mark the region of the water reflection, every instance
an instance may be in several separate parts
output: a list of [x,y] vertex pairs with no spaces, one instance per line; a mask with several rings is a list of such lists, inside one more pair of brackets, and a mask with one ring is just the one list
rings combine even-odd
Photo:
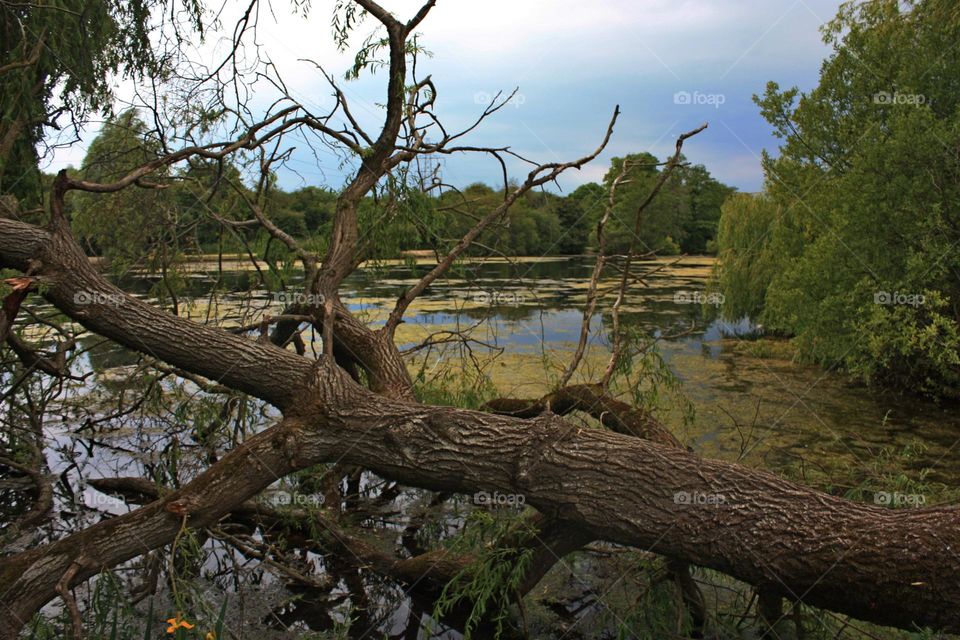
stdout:
[[[960,416],[953,407],[866,390],[836,373],[792,362],[788,350],[765,352],[749,339],[763,331],[746,319],[734,323],[708,319],[711,301],[702,297],[712,264],[708,257],[640,262],[635,273],[644,277],[621,312],[625,327],[660,339],[659,350],[672,371],[684,382],[683,390],[697,411],[691,423],[666,407],[660,417],[701,454],[772,469],[842,493],[875,472],[880,450],[912,451],[893,463],[896,471],[917,478],[928,469],[926,480],[954,485],[960,457]],[[150,385],[134,375],[141,356],[88,335],[80,341],[86,353],[75,363],[76,373],[95,372],[87,385],[72,389],[62,403],[62,423],[47,423],[49,468],[64,479],[57,496],[60,518],[43,535],[54,539],[107,513],[125,513],[128,505],[84,486],[80,478],[123,475],[153,478],[174,487],[200,470],[213,451],[226,449],[266,424],[272,411],[258,403],[216,400],[197,414],[196,386],[160,383],[155,400],[165,409],[150,416],[122,415],[90,429],[88,425],[117,409],[90,401],[90,395],[116,393],[129,384]],[[432,286],[412,306],[398,335],[402,349],[416,346],[434,331],[472,328],[476,354],[502,364],[484,369],[500,392],[529,396],[545,391],[557,375],[546,365],[565,364],[578,337],[592,261],[580,258],[527,261],[466,262]],[[359,615],[358,626],[379,628],[390,637],[421,638],[425,625],[444,637],[459,637],[456,632],[430,621],[431,603],[414,601],[370,572],[324,563],[330,588],[287,588],[297,597],[283,600],[263,613],[262,621],[276,629],[334,630],[344,619],[334,611],[346,603]],[[382,324],[393,303],[429,266],[371,265],[354,273],[345,284],[343,297],[349,308],[375,326]],[[206,274],[214,265],[197,265],[187,280],[183,299],[205,300],[213,290],[223,291],[214,313],[240,323],[240,301],[278,312],[276,297],[265,291],[247,291],[258,275],[246,268]],[[602,613],[596,601],[578,583],[543,607],[570,623]],[[590,325],[590,347],[602,362],[608,349],[609,295]],[[12,478],[0,478],[0,510],[12,514],[23,508],[28,489]],[[364,521],[392,544],[410,522],[407,511]],[[122,284],[128,290],[149,298],[157,289],[155,278],[126,276]],[[434,516],[448,526],[462,521],[458,509],[446,507]],[[610,568],[579,557],[583,573],[598,576]],[[419,492],[408,491],[395,501],[406,508],[420,500]],[[583,637],[600,637],[602,622],[582,628]],[[222,589],[237,588],[225,572],[217,584]],[[448,358],[441,365],[456,370],[464,363]],[[449,534],[444,525],[425,544]],[[208,434],[223,432],[219,441],[210,443]],[[271,581],[262,574],[248,586]],[[553,577],[559,594],[563,589],[562,578]],[[196,312],[198,318],[212,311],[202,306]],[[617,282],[612,278],[600,286],[611,289]],[[294,290],[302,284],[296,278],[287,284]]]

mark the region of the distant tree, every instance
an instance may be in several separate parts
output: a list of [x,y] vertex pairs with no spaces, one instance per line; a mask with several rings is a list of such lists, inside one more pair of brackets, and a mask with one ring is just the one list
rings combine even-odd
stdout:
[[568,198],[577,202],[579,206],[585,213],[587,227],[585,231],[587,238],[586,247],[593,249],[596,241],[595,231],[597,223],[601,217],[608,200],[608,193],[606,188],[600,184],[594,182],[590,182],[580,186],[571,193]]
[[[132,262],[145,257],[154,246],[166,245],[165,232],[174,226],[177,208],[174,199],[168,191],[149,188],[136,188],[103,195],[83,194],[74,201],[73,226],[80,239],[95,251],[115,261]],[[155,158],[160,151],[160,145],[147,135],[147,127],[134,110],[129,110],[107,120],[97,137],[91,142],[79,172],[81,179],[99,183],[108,183],[119,179],[131,169]],[[152,183],[165,181],[168,176],[164,171],[151,177]],[[174,232],[167,250],[175,250]]]
[[721,204],[736,190],[714,179],[702,164],[684,167],[681,175],[690,203],[690,215],[682,226],[683,235],[680,247],[684,253],[695,254],[709,253],[716,235],[721,213]]
[[608,194],[604,186],[595,182],[591,182],[581,185],[567,196],[577,202],[582,209],[587,213],[591,224],[598,220],[606,203]]
[[[560,247],[564,239],[563,226],[557,217],[556,209],[561,199],[549,192],[528,193],[516,201],[502,220],[486,229],[479,239],[480,244],[472,252],[476,254],[487,254],[491,252],[506,255],[555,255],[561,252]],[[467,231],[484,212],[496,207],[502,200],[503,194],[482,183],[474,183],[459,192],[449,191],[440,198],[437,206],[443,221],[440,225],[442,237],[455,238]]]
[[315,233],[326,227],[332,219],[337,196],[334,191],[323,187],[307,186],[289,193],[288,209],[302,214],[306,228],[310,233]]
[[188,166],[177,174],[177,180],[172,191],[177,200],[181,225],[193,224],[195,231],[194,237],[197,244],[213,251],[223,243],[232,248],[238,245],[237,236],[242,235],[243,231],[236,231],[237,235],[227,232],[220,220],[241,221],[250,218],[250,210],[245,199],[252,195],[244,185],[240,169],[232,162],[216,162],[193,159]]
[[617,187],[613,214],[608,229],[608,248],[614,252],[626,252],[632,241],[635,241],[635,252],[640,253],[656,252],[668,254],[679,252],[678,242],[685,237],[684,226],[690,217],[690,204],[685,186],[678,172],[669,177],[655,200],[646,210],[640,220],[639,234],[636,234],[635,211],[649,194],[659,175],[659,161],[650,153],[640,153],[612,159],[611,168],[604,178],[607,189],[620,173],[623,161],[628,162],[627,178]]
[[567,255],[584,253],[588,243],[590,228],[590,219],[582,200],[571,195],[556,201],[554,212],[560,228],[561,237],[556,248],[557,253]]

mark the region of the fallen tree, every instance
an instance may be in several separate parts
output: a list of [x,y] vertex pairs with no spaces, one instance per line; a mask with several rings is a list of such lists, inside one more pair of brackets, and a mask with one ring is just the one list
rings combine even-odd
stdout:
[[[315,397],[335,405],[313,407],[310,418],[291,418],[250,440],[183,489],[126,516],[117,517],[50,545],[3,560],[2,581],[13,588],[7,638],[40,606],[55,596],[57,581],[75,564],[77,581],[172,540],[185,516],[190,526],[205,527],[293,469],[324,460],[343,460],[412,485],[439,490],[469,492],[480,490],[522,493],[535,508],[585,529],[592,537],[640,547],[718,570],[808,603],[894,626],[927,625],[950,630],[957,628],[958,561],[951,550],[960,540],[957,509],[939,508],[894,512],[828,496],[756,470],[703,459],[696,455],[612,433],[583,433],[556,417],[526,421],[446,408],[424,407],[374,398],[335,369],[321,365],[311,385]],[[676,505],[675,493],[723,494],[724,504],[705,508]]]
[[[832,496],[753,468],[704,458],[686,449],[647,412],[610,397],[607,375],[601,385],[565,386],[538,400],[495,400],[486,412],[420,404],[393,336],[409,305],[449,268],[522,194],[596,158],[611,136],[617,111],[596,151],[572,162],[536,165],[521,185],[505,188],[504,203],[482,219],[410,289],[400,296],[383,326],[372,329],[355,317],[339,297],[340,284],[363,260],[358,210],[360,201],[384,176],[419,155],[475,150],[454,145],[459,133],[428,141],[418,118],[431,118],[435,91],[429,79],[408,83],[407,46],[412,33],[434,4],[430,1],[409,21],[401,22],[370,0],[356,2],[387,30],[390,71],[385,122],[377,137],[369,136],[349,117],[353,130],[346,133],[294,106],[281,110],[229,142],[190,147],[135,168],[114,183],[89,183],[61,173],[52,187],[48,224],[30,224],[11,212],[0,218],[0,267],[18,270],[59,310],[90,331],[150,357],[180,373],[264,400],[283,414],[275,424],[241,443],[187,484],[125,515],[111,518],[56,541],[0,559],[0,582],[6,615],[0,618],[0,640],[12,639],[40,608],[60,594],[70,607],[70,588],[102,571],[172,542],[183,527],[210,528],[227,514],[250,510],[249,500],[287,474],[321,463],[352,465],[409,486],[449,493],[501,492],[521,495],[538,511],[536,548],[541,554],[523,584],[528,591],[560,557],[595,539],[645,549],[667,557],[679,577],[689,564],[715,569],[757,587],[768,602],[786,598],[886,625],[960,631],[960,509],[952,506],[893,511]],[[106,280],[92,265],[72,235],[65,211],[69,192],[109,193],[135,187],[152,188],[144,180],[157,170],[192,157],[220,160],[240,150],[262,150],[294,127],[307,127],[357,153],[361,167],[338,199],[329,246],[323,256],[313,254],[280,229],[251,201],[253,220],[300,257],[306,288],[320,302],[291,305],[268,336],[266,321],[260,340],[191,321],[139,300]],[[430,552],[393,564],[368,549],[367,559],[385,574],[407,582],[432,574],[435,587],[464,565]],[[306,324],[323,335],[323,354],[315,359],[286,348]],[[590,414],[610,430],[582,428],[562,417],[574,411]],[[629,259],[620,288],[623,299],[629,277]],[[672,163],[679,163],[682,135]],[[685,589],[689,605],[697,597]]]
[[[48,298],[93,331],[149,353],[179,367],[255,393],[276,404],[288,417],[247,441],[184,488],[133,512],[104,522],[52,544],[5,558],[0,563],[0,582],[9,586],[4,637],[12,637],[38,608],[56,596],[57,582],[75,566],[74,582],[172,541],[185,517],[191,527],[206,527],[287,473],[319,462],[340,460],[407,484],[429,489],[470,493],[481,490],[520,493],[539,511],[586,530],[591,537],[643,548],[719,571],[807,603],[888,625],[960,630],[960,559],[953,551],[960,543],[960,510],[954,507],[891,511],[826,495],[758,470],[699,457],[694,453],[616,433],[583,430],[554,415],[525,419],[443,407],[433,407],[374,395],[328,360],[312,362],[289,351],[192,324],[128,296],[101,278],[65,235],[7,219],[0,221],[0,251],[4,266],[26,270],[46,284]],[[77,309],[72,300],[77,290],[122,297],[124,304]],[[675,494],[723,495],[723,503],[705,507],[676,503]]]

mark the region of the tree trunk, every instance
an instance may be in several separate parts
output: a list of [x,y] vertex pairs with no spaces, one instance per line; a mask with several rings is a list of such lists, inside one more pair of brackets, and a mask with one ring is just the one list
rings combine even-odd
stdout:
[[[133,512],[103,522],[45,546],[0,559],[0,597],[8,612],[0,620],[0,640],[12,639],[35,612],[57,595],[57,586],[66,575],[75,583],[170,542],[184,523],[192,527],[206,527],[287,473],[319,463],[332,461],[358,466],[405,484],[439,491],[469,493],[480,491],[520,494],[549,520],[569,523],[583,536],[647,549],[677,561],[716,569],[756,586],[770,600],[778,595],[874,622],[907,628],[928,626],[955,633],[960,627],[960,507],[891,510],[834,497],[749,467],[701,458],[658,433],[641,411],[603,424],[623,433],[578,427],[541,408],[528,419],[451,408],[418,405],[403,397],[389,398],[361,387],[328,357],[314,362],[270,343],[251,340],[168,314],[124,293],[97,274],[55,214],[52,232],[9,219],[0,219],[0,266],[31,272],[48,300],[87,328],[128,347],[274,404],[285,415],[280,423],[249,439],[178,491]],[[568,410],[595,410],[579,396],[553,400],[558,409],[568,399]],[[54,214],[62,213],[62,192],[54,191]]]
[[[10,638],[37,609],[55,596],[57,580],[78,563],[77,581],[172,540],[182,521],[175,511],[186,510],[189,526],[203,527],[267,486],[278,476],[315,463],[334,460],[363,466],[389,479],[430,489],[470,493],[480,490],[519,494],[545,515],[574,523],[591,537],[642,548],[682,561],[719,570],[763,589],[858,618],[898,627],[929,626],[947,631],[960,631],[960,508],[944,507],[894,511],[833,497],[745,466],[705,459],[686,451],[615,433],[578,428],[555,416],[524,420],[452,408],[421,406],[379,398],[357,385],[340,369],[322,365],[317,371],[314,404],[307,418],[289,419],[243,444],[180,491],[130,514],[107,521],[54,543],[0,561],[0,583],[10,585],[10,616],[2,620],[0,638]],[[699,504],[700,497],[713,498],[714,504]]]

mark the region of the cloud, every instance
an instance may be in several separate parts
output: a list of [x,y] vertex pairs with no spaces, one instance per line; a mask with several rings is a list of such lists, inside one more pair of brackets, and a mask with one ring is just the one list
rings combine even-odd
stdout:
[[[469,125],[482,109],[476,98],[519,87],[518,99],[469,137],[470,144],[510,146],[540,161],[565,160],[585,155],[597,145],[615,104],[624,111],[609,150],[588,169],[564,178],[564,188],[602,177],[612,156],[647,150],[663,158],[671,151],[676,135],[709,120],[710,128],[688,144],[685,153],[691,161],[704,163],[716,176],[745,190],[756,191],[763,182],[758,157],[762,148],[776,150],[776,142],[751,99],[770,80],[807,89],[814,87],[821,61],[830,52],[820,39],[818,28],[835,14],[840,0],[743,0],[732,4],[710,0],[609,0],[587,3],[571,0],[488,0],[483,3],[441,0],[420,27],[422,45],[435,55],[418,60],[419,75],[432,74],[438,88],[437,112],[450,130]],[[262,54],[275,64],[295,98],[317,112],[332,105],[331,91],[313,61],[341,80],[352,55],[337,51],[330,36],[331,2],[316,2],[306,19],[276,6],[273,12],[261,11],[257,32]],[[282,185],[294,187],[316,182],[339,186],[345,177],[337,160],[328,154],[313,155],[301,144],[289,169],[280,173]],[[371,130],[376,130],[383,119],[385,77],[382,73],[353,82],[341,82],[356,116]],[[444,175],[495,182],[499,168],[484,158],[459,157],[445,161]],[[388,7],[401,18],[412,16],[420,2],[397,0]],[[264,108],[277,96],[260,86],[254,102]],[[375,24],[369,20],[357,30],[352,45],[357,46]],[[55,163],[83,156],[74,151],[57,155]],[[211,42],[203,54],[213,59],[212,50],[225,44]],[[518,162],[509,166],[516,176],[527,170]],[[678,104],[676,94],[689,94],[690,102]],[[223,23],[230,26],[235,16],[224,15]]]

